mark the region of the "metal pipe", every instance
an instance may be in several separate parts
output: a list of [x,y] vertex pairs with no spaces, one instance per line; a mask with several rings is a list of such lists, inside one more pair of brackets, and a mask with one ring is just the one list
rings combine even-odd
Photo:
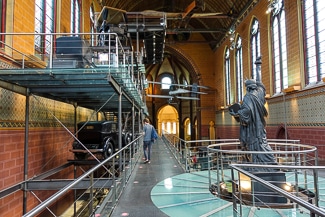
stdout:
[[25,113],[25,132],[24,151],[24,179],[23,192],[24,190],[23,197],[23,214],[26,213],[27,209],[27,182],[26,182],[28,179],[28,144],[29,126],[29,107],[30,97],[27,90]]
[[[121,150],[122,148],[122,90],[120,86],[119,94],[119,98],[118,103],[119,103],[118,110],[118,129],[119,133],[118,137],[119,135],[118,141],[119,145],[118,143],[118,149]],[[121,155],[118,155],[119,161],[119,165],[118,167],[120,171],[122,168],[122,162]]]
[[[235,187],[235,183],[232,182],[232,193],[233,197],[232,195],[233,209],[233,216],[237,216],[237,209],[234,208],[237,208],[236,197],[235,191],[236,193]],[[235,170],[231,170],[231,174],[232,180],[235,180],[234,171]],[[220,184],[218,181],[217,186],[218,184],[218,189],[220,188],[220,186],[219,188]],[[218,195],[220,195],[220,190],[218,190]],[[240,193],[242,192],[240,191],[239,191]],[[238,181],[240,182],[240,180]],[[240,185],[240,183],[238,184]],[[240,216],[242,216],[241,214]]]

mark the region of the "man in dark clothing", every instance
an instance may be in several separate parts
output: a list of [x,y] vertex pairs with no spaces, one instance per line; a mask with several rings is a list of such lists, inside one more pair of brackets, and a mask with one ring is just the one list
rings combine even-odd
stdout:
[[144,138],[143,139],[143,144],[144,158],[144,162],[146,163],[150,163],[151,155],[151,149],[153,142],[151,138],[151,134],[153,129],[153,126],[150,124],[148,119],[146,117],[143,122],[144,122],[143,131]]

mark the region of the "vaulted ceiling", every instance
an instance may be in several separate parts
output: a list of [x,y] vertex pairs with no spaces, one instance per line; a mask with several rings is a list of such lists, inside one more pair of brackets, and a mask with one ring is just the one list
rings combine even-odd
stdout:
[[153,11],[171,13],[179,13],[180,16],[169,18],[167,15],[167,34],[173,35],[173,38],[177,40],[186,40],[191,33],[201,33],[206,43],[210,45],[211,49],[214,49],[220,45],[225,39],[229,30],[239,24],[249,11],[259,0],[135,0],[93,0],[98,2],[102,6],[107,6],[122,9],[128,12],[134,12]]

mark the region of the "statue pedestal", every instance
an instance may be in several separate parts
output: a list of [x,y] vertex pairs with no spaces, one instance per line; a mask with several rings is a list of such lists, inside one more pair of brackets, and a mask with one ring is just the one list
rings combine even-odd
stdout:
[[[265,203],[266,205],[270,203],[275,204],[281,204],[286,203],[288,202],[286,198],[281,195],[277,194],[279,193],[274,192],[263,185],[254,181],[251,182],[252,190],[253,199],[255,203],[263,205]],[[286,177],[284,172],[254,172],[253,174],[258,177],[282,189],[283,189],[286,184]]]

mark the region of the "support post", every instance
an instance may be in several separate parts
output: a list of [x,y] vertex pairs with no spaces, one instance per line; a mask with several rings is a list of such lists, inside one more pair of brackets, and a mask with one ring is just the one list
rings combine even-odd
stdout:
[[29,126],[29,113],[30,97],[28,89],[27,91],[25,109],[25,132],[24,151],[24,176],[23,195],[23,213],[24,215],[27,211],[27,190],[28,170],[28,144]]

